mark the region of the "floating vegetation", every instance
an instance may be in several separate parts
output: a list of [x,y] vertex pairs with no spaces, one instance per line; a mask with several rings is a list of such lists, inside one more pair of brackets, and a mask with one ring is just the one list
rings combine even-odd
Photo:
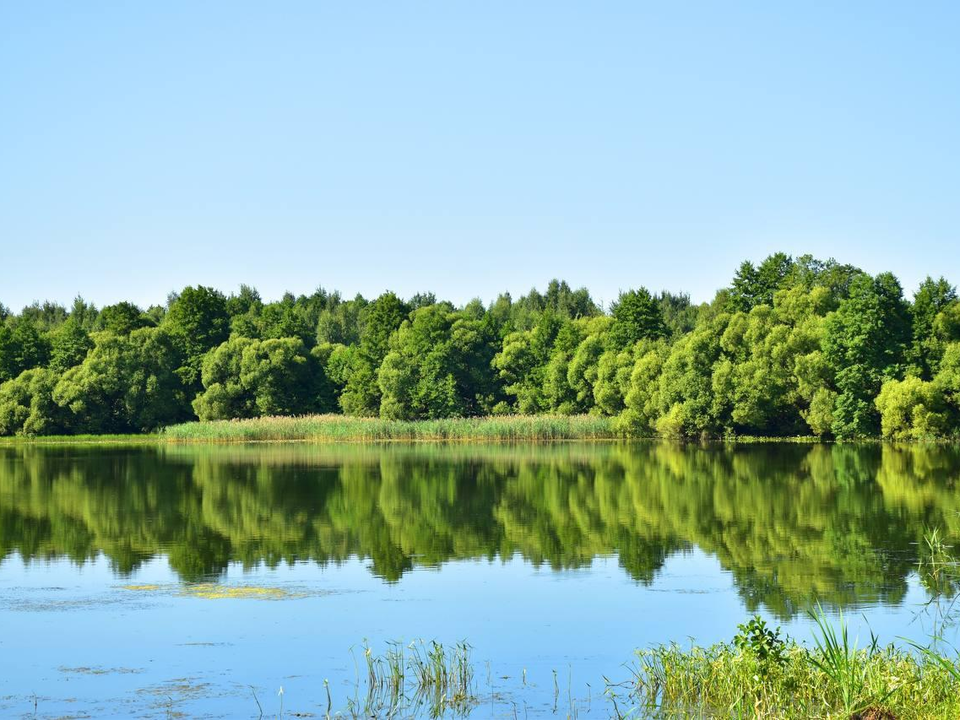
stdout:
[[306,597],[307,593],[303,592],[295,592],[285,588],[250,585],[226,585],[214,583],[182,585],[179,594],[183,596],[206,599],[247,599],[270,600],[282,600]]
[[124,590],[174,595],[178,596],[205,599],[237,599],[282,600],[297,599],[325,593],[311,592],[303,590],[272,586],[252,585],[232,585],[212,583],[195,583],[179,585],[133,584],[121,586]]
[[208,697],[214,694],[214,687],[209,683],[194,677],[182,677],[171,679],[162,683],[139,689],[137,693],[141,695],[164,698],[181,702],[185,700]]
[[75,674],[99,676],[102,675],[113,675],[140,674],[146,671],[141,668],[129,668],[125,667],[115,668],[93,667],[68,667],[62,666],[57,669],[62,673],[67,674]]

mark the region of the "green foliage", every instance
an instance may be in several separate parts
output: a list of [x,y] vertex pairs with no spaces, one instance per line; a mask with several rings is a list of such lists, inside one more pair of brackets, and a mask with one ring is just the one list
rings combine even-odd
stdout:
[[[92,332],[123,338],[143,329],[161,327],[177,358],[175,396],[151,413],[157,419],[193,410],[204,419],[335,410],[354,416],[414,419],[511,414],[609,415],[623,436],[699,437],[780,436],[928,438],[951,435],[960,417],[960,302],[948,281],[925,279],[909,303],[889,272],[873,277],[849,265],[777,253],[758,264],[742,263],[730,288],[719,290],[712,302],[694,306],[687,295],[633,290],[622,293],[606,315],[585,291],[556,280],[515,300],[506,292],[487,306],[477,298],[458,308],[426,291],[405,301],[389,291],[371,302],[359,295],[348,301],[321,288],[309,295],[287,294],[269,303],[248,285],[228,297],[208,287],[189,287],[169,298],[169,308],[154,306],[145,311],[125,301],[99,311],[78,297],[69,310],[54,303],[34,304],[0,320],[0,382],[15,379],[27,369],[45,368],[64,375],[84,364],[95,349]],[[80,423],[87,431],[125,426],[114,414],[95,414]],[[102,400],[69,395],[70,406],[104,408]]]
[[360,339],[360,317],[368,302],[363,297],[358,295],[354,300],[339,302],[338,294],[332,306],[324,309],[319,317],[317,327],[317,339],[319,343],[350,345],[358,344]]
[[879,394],[882,381],[902,377],[906,351],[910,337],[910,317],[899,283],[893,275],[885,273],[874,278],[864,275],[857,276],[850,285],[849,296],[841,302],[839,308],[827,318],[823,346],[825,358],[835,371],[835,384],[838,395],[834,407],[833,433],[840,439],[875,435],[879,429],[879,414],[872,400]]
[[393,293],[389,292],[380,296],[362,310],[360,321],[360,347],[362,352],[370,361],[374,367],[378,366],[389,350],[389,343],[390,337],[407,317],[410,311],[409,307]]
[[615,415],[623,411],[625,397],[629,391],[634,364],[634,352],[633,348],[619,352],[608,350],[600,357],[597,366],[597,378],[593,389],[596,410],[608,415]]
[[100,312],[94,329],[108,331],[118,335],[128,335],[134,330],[153,325],[151,319],[144,315],[139,307],[129,302],[122,302],[104,307]]
[[94,344],[92,339],[76,316],[72,316],[50,334],[51,350],[49,368],[57,373],[61,373],[81,363]]
[[303,414],[322,410],[319,383],[323,368],[316,368],[319,359],[308,352],[300,338],[257,340],[246,338],[234,338],[220,345],[205,356],[202,369],[203,392],[193,401],[193,408],[200,420],[213,420],[283,414]]
[[816,437],[823,437],[832,433],[835,421],[834,410],[837,398],[837,393],[827,388],[818,388],[814,393],[808,408],[802,412],[804,419]]
[[77,432],[140,432],[153,430],[187,416],[189,406],[186,393],[177,371],[181,361],[176,339],[163,329],[143,328],[124,337],[105,332],[94,335],[95,345],[81,364],[67,371],[54,388],[53,399],[58,405],[69,409],[73,416],[72,427]]
[[621,293],[611,309],[613,319],[608,336],[612,347],[621,350],[631,347],[639,340],[660,338],[667,336],[667,327],[664,321],[661,305],[644,287],[639,289]]
[[660,377],[669,349],[665,342],[659,341],[655,343],[640,343],[635,353],[636,359],[631,372],[629,384],[624,400],[626,408],[619,418],[618,428],[622,435],[644,437],[652,434],[655,429],[661,405],[660,392]]
[[767,258],[757,268],[749,261],[743,262],[737,271],[732,284],[731,300],[734,308],[743,312],[748,312],[758,305],[772,305],[774,296],[784,283],[794,266],[793,259],[782,253],[777,253]]
[[841,613],[838,630],[830,623],[819,604],[816,611],[808,613],[816,626],[815,643],[817,652],[808,654],[809,660],[829,681],[844,715],[851,716],[872,706],[881,707],[898,688],[899,682],[889,682],[878,690],[871,687],[870,669],[871,661],[879,653],[876,640],[868,650],[859,652],[856,643],[850,641],[848,629]]
[[690,296],[684,293],[675,294],[664,291],[655,297],[660,307],[664,323],[669,337],[674,339],[688,333],[695,327],[699,312],[699,308],[691,303]]
[[230,318],[227,312],[226,298],[219,291],[202,286],[188,286],[172,300],[163,321],[163,327],[175,341],[183,356],[184,362],[180,373],[185,385],[195,386],[199,380],[203,354],[227,339],[230,331]]
[[738,632],[734,638],[733,643],[742,653],[750,654],[759,664],[762,674],[766,676],[773,669],[782,668],[787,661],[786,644],[780,633],[780,627],[771,630],[759,615],[754,615],[749,621],[738,625]]
[[22,317],[18,319],[8,320],[0,326],[0,382],[14,378],[25,370],[42,366],[48,362],[50,354],[50,344],[38,328],[36,321],[29,318]]
[[706,320],[674,344],[669,355],[665,360],[659,380],[659,405],[656,426],[659,433],[668,437],[717,433],[723,429],[716,411],[712,377],[714,364],[721,358],[721,338],[730,319],[729,315],[722,313]]
[[53,435],[68,432],[71,428],[70,414],[53,401],[53,391],[58,379],[56,372],[50,369],[38,368],[24,371],[17,378],[0,384],[0,435]]
[[944,339],[935,329],[938,319],[945,311],[944,320],[956,314],[954,309],[958,306],[956,289],[942,277],[935,281],[929,275],[921,284],[914,296],[914,301],[911,308],[912,329],[912,342],[908,352],[908,357],[914,371],[921,379],[930,380],[936,372],[943,352]]
[[594,386],[597,380],[599,369],[599,360],[604,351],[604,340],[605,332],[609,325],[609,321],[605,321],[602,326],[596,323],[589,329],[593,331],[583,339],[576,348],[567,366],[566,381],[573,395],[572,404],[576,411],[584,412],[590,409],[593,403],[594,393]]
[[391,343],[391,350],[384,359],[379,371],[379,384],[382,394],[380,417],[399,420],[428,419],[460,416],[466,413],[468,399],[461,396],[454,373],[455,367],[462,362],[456,355],[462,350],[452,343],[452,328],[454,317],[445,306],[429,305],[413,311],[411,321],[404,321]]
[[734,645],[722,643],[708,647],[695,646],[686,649],[674,644],[638,651],[626,697],[615,695],[624,685],[608,686],[608,697],[614,694],[614,703],[628,704],[658,717],[763,717],[791,719],[822,718],[849,718],[853,720],[877,720],[895,718],[933,718],[954,717],[960,712],[958,697],[960,674],[955,660],[923,647],[918,654],[891,646],[880,648],[875,637],[873,646],[861,650],[851,643],[841,617],[839,632],[822,614],[818,614],[816,640],[813,648],[791,640],[784,643],[781,664],[764,672],[763,665]]
[[547,410],[547,399],[544,392],[546,370],[554,343],[563,324],[561,319],[551,312],[545,312],[540,318],[536,326],[529,330],[510,333],[503,340],[502,350],[493,358],[493,365],[498,371],[506,394],[515,398],[514,408],[522,414],[533,414]]
[[924,381],[917,377],[908,377],[902,380],[890,380],[884,383],[875,401],[881,417],[882,436],[894,439],[920,439],[940,436],[948,432],[950,425],[945,399],[941,389],[936,383]]

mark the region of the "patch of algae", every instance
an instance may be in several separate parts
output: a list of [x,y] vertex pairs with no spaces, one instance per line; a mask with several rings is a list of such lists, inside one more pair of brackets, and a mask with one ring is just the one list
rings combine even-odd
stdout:
[[233,586],[210,583],[183,586],[179,595],[207,599],[233,599],[237,598],[252,599],[277,600],[304,597],[305,593],[294,593],[279,587],[252,586],[248,585],[242,586]]
[[126,590],[142,592],[164,592],[180,596],[204,599],[241,599],[282,600],[306,597],[309,593],[303,592],[297,592],[278,587],[250,585],[227,585],[216,583],[198,583],[180,586],[170,586],[146,584],[121,586]]

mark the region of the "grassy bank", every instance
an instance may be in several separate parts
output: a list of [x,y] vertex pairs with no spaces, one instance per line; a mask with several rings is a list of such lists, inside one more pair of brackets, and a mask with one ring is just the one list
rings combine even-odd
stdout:
[[610,418],[595,416],[513,416],[412,421],[387,420],[378,418],[361,418],[338,415],[319,415],[296,417],[272,417],[256,419],[185,423],[166,428],[161,435],[166,440],[189,442],[284,441],[334,442],[411,440],[416,441],[432,441],[445,440],[494,442],[610,439],[616,437]]
[[755,620],[743,626],[734,642],[684,649],[674,644],[637,652],[628,681],[607,687],[609,700],[620,709],[615,715],[645,716],[690,717],[848,718],[866,720],[960,717],[960,667],[956,658],[919,648],[906,650],[892,646],[881,647],[874,637],[867,646],[858,648],[841,621],[839,629],[819,617],[812,647],[784,639]]

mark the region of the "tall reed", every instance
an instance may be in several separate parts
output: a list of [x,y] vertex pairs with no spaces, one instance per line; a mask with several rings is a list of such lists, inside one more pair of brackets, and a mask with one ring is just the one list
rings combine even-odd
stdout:
[[160,436],[168,441],[187,442],[297,441],[332,442],[410,440],[437,441],[478,441],[491,442],[608,439],[616,437],[610,418],[589,415],[569,416],[501,416],[411,421],[350,417],[339,415],[318,415],[293,417],[268,417],[252,419],[186,423],[167,427]]

